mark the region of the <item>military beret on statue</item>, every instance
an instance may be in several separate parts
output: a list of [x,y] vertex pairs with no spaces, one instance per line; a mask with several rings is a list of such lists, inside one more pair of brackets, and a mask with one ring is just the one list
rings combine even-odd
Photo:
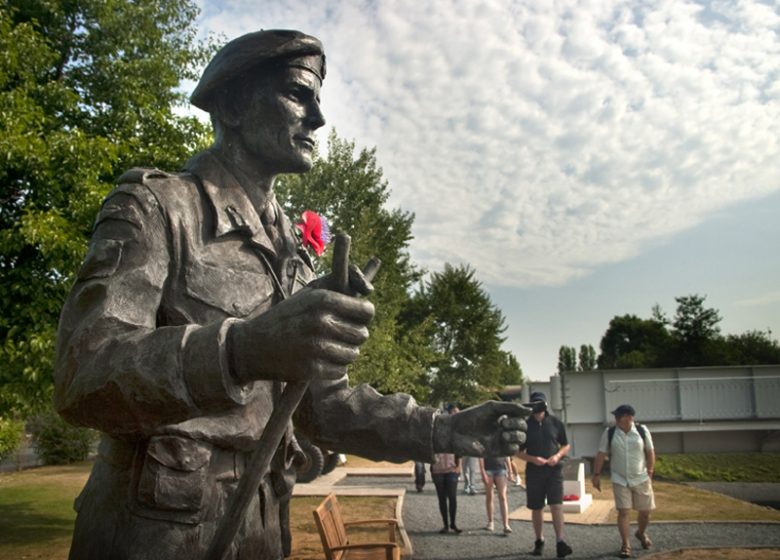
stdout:
[[221,48],[207,66],[190,98],[192,104],[208,112],[212,112],[214,94],[233,79],[252,69],[267,66],[284,65],[304,68],[316,74],[322,82],[325,76],[325,57],[321,42],[317,39],[298,31],[290,30],[262,30],[241,36],[229,42]]

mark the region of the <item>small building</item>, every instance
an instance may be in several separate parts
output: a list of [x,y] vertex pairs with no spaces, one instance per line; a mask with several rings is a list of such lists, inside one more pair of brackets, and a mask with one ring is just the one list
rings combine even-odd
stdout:
[[702,367],[651,369],[599,370],[583,372],[568,372],[551,377],[549,382],[530,382],[522,387],[519,400],[515,389],[511,399],[526,403],[531,392],[542,391],[547,395],[552,412],[565,422],[574,457],[591,457],[596,454],[600,437],[605,427],[614,422],[611,411],[621,404],[631,404],[637,411],[636,420],[649,426],[657,451],[668,454],[690,452],[737,452],[780,451],[780,365]]

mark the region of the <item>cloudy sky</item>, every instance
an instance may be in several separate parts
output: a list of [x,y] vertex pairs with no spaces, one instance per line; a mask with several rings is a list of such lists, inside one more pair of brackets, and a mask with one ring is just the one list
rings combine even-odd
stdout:
[[647,318],[656,302],[672,316],[677,295],[707,295],[706,305],[720,310],[724,334],[771,329],[775,338],[780,336],[780,6],[777,1],[592,0],[588,1],[492,0],[199,0],[202,11],[198,24],[203,33],[223,34],[227,40],[261,28],[296,28],[322,39],[328,58],[328,74],[322,94],[327,127],[360,146],[377,147],[377,157],[392,190],[390,205],[416,214],[412,258],[427,270],[440,271],[445,263],[469,263],[508,321],[505,348],[514,352],[529,379],[545,379],[555,371],[560,345],[598,344],[612,316],[632,313]]

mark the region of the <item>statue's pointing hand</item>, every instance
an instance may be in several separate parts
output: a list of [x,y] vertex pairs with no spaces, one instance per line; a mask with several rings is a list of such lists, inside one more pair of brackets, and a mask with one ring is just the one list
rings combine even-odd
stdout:
[[442,414],[436,417],[434,428],[434,451],[453,453],[460,456],[511,456],[518,452],[526,440],[526,418],[530,415],[531,410],[519,404],[496,401],[489,401],[479,405],[473,406],[451,415]]

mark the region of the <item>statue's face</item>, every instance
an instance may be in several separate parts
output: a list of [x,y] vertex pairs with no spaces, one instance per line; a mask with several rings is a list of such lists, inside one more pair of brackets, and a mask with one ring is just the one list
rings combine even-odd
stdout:
[[311,167],[315,145],[314,132],[326,123],[320,109],[320,80],[316,75],[305,69],[294,67],[280,70],[258,85],[238,125],[238,131],[249,156],[255,158],[271,173],[307,172]]

